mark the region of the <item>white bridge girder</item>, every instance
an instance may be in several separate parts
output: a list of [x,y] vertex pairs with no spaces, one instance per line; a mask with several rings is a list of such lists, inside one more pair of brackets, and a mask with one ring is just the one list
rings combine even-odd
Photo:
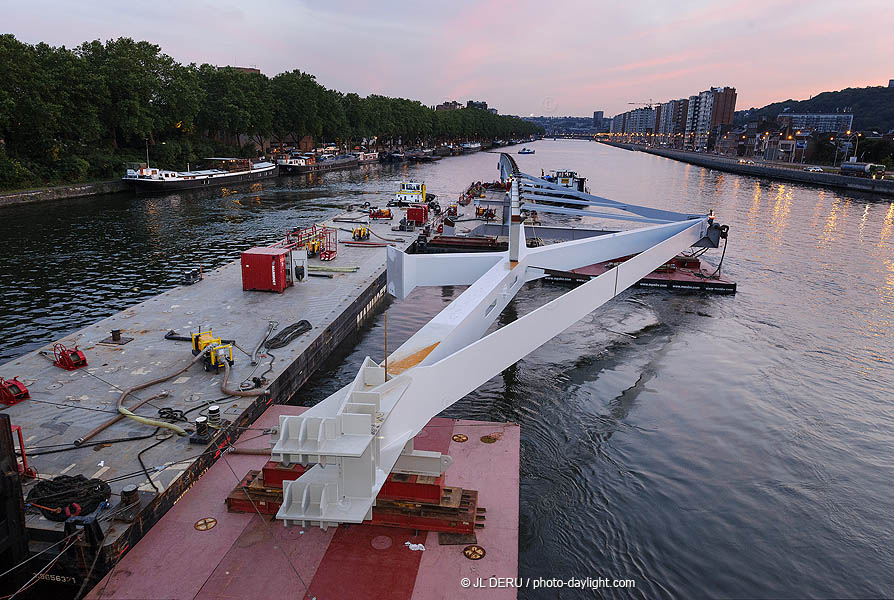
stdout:
[[[529,249],[525,245],[524,226],[519,218],[519,181],[512,181],[510,243],[507,253],[410,255],[388,247],[388,292],[402,299],[417,285],[470,285],[467,289],[388,358],[388,378],[383,367],[367,357],[353,382],[299,416],[280,417],[279,438],[272,451],[273,458],[288,463],[314,464],[298,480],[284,483],[284,501],[276,516],[288,525],[296,523],[326,526],[344,522],[357,523],[370,518],[376,496],[390,471],[438,475],[449,467],[451,459],[438,453],[413,450],[412,438],[436,415],[627,288],[683,250],[695,245],[708,232],[707,216]],[[569,270],[635,253],[634,257],[494,332],[482,337],[525,282],[545,276],[543,269]]]

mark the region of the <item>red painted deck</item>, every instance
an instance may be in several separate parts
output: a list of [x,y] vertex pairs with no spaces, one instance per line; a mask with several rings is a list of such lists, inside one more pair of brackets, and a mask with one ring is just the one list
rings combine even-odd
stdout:
[[[635,284],[636,287],[651,287],[655,288],[704,290],[725,293],[736,293],[736,283],[720,275],[711,277],[715,269],[697,259],[691,260],[683,260],[678,257],[669,262],[674,264],[675,268],[664,270],[657,270],[652,272]],[[612,268],[614,261],[607,261],[576,269],[571,272],[594,277],[603,274]]]
[[[249,470],[261,468],[268,458],[262,455],[226,454],[210,469],[88,595],[89,599],[178,599],[315,598],[378,598],[424,600],[481,597],[482,590],[461,588],[461,578],[516,577],[518,561],[519,426],[515,425],[435,418],[416,437],[415,448],[449,453],[455,461],[446,474],[446,485],[475,489],[479,491],[479,505],[487,509],[485,527],[477,531],[478,544],[486,550],[485,558],[473,562],[462,554],[463,545],[439,546],[437,533],[414,535],[413,530],[365,525],[342,526],[323,531],[318,528],[286,528],[279,522],[252,514],[228,513],[223,500]],[[305,408],[274,405],[259,418],[252,428],[276,426],[280,414],[299,414]],[[269,436],[258,437],[255,429],[245,432],[236,447],[269,447]],[[515,589],[487,589],[487,598],[516,598]],[[217,520],[217,525],[206,531],[195,530],[194,523],[208,516]],[[425,552],[410,551],[404,542],[425,543]],[[493,444],[483,443],[480,438],[493,433],[500,439]],[[458,432],[469,436],[465,443],[453,442],[452,436]]]

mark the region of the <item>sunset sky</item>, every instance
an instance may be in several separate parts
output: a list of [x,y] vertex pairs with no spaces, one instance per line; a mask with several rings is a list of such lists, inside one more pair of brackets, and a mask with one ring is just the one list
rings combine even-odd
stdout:
[[627,102],[662,101],[687,96],[714,85],[736,86],[739,110],[789,98],[802,99],[823,91],[885,84],[894,77],[894,18],[891,0],[825,1],[655,1],[612,2],[504,0],[431,2],[266,0],[255,2],[225,0],[184,2],[45,1],[3,2],[3,30],[26,42],[74,46],[86,40],[127,36],[156,43],[177,61],[258,67],[268,75],[295,68],[315,74],[321,83],[344,92],[373,93],[417,99],[430,106],[445,100],[484,100],[504,114],[587,115],[602,109],[607,116],[631,109]]

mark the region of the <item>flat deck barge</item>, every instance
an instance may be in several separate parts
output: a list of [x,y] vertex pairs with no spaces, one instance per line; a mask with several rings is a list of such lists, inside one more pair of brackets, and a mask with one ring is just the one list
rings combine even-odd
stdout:
[[[85,576],[95,580],[105,574],[174,504],[220,456],[222,448],[250,428],[255,421],[272,405],[287,403],[340,343],[363,326],[385,294],[385,248],[338,245],[338,255],[333,261],[310,260],[310,267],[357,267],[353,272],[334,272],[331,277],[309,277],[281,293],[242,291],[241,266],[238,260],[210,273],[193,285],[177,287],[58,340],[68,348],[79,347],[89,364],[76,370],[67,371],[52,363],[52,343],[39,350],[0,365],[0,378],[18,377],[28,388],[31,398],[4,408],[14,426],[21,427],[30,466],[36,470],[39,482],[63,475],[103,479],[111,487],[110,507],[99,514],[113,512],[119,505],[123,487],[132,484],[139,486],[140,506],[131,520],[100,519],[102,552],[94,566],[83,559],[84,553],[69,551],[47,574],[52,581],[78,587]],[[164,339],[171,329],[183,335],[212,327],[215,336],[234,341],[250,354],[266,333],[269,321],[278,321],[280,330],[301,320],[308,320],[313,328],[287,345],[264,356],[256,370],[245,353],[235,348],[230,389],[249,377],[267,373],[268,393],[259,397],[231,397],[221,393],[221,373],[205,372],[199,364],[164,383],[131,395],[126,407],[164,391],[167,397],[155,398],[135,412],[143,417],[158,418],[158,408],[183,412],[190,421],[206,413],[209,405],[219,404],[224,424],[206,445],[198,445],[181,436],[153,435],[154,428],[125,419],[113,425],[87,443],[114,440],[106,444],[75,446],[73,442],[116,414],[116,403],[123,390],[172,372],[192,360],[191,343]],[[65,525],[30,509],[25,516],[31,554],[63,540]],[[419,234],[391,231],[402,215],[398,210],[393,221],[371,222],[371,233],[393,240],[392,245],[407,250]],[[117,329],[127,344],[103,343]],[[41,560],[33,560],[28,576],[40,571]],[[328,226],[349,229],[355,225],[329,221]],[[27,479],[23,483],[25,496],[36,483]],[[340,240],[352,238],[350,232],[338,231]]]

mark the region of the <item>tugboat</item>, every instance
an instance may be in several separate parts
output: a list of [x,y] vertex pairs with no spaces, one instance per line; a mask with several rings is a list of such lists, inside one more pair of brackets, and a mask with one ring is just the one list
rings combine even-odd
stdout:
[[[568,170],[561,170],[557,171],[551,171],[549,175],[540,176],[547,181],[570,189],[578,192],[589,193],[589,189],[585,186],[587,178],[578,176],[576,172]],[[565,203],[555,196],[561,196],[561,191],[552,191],[553,197],[549,198],[538,198],[537,203],[550,204],[572,208],[581,208],[580,204]],[[569,199],[579,200],[581,198],[568,195]]]
[[589,193],[589,190],[585,186],[587,178],[578,176],[575,171],[567,170],[559,170],[557,171],[551,171],[550,175],[544,176],[545,180],[577,191]]
[[203,159],[209,168],[198,170],[176,171],[150,167],[146,164],[130,164],[122,180],[133,187],[137,193],[159,193],[172,191],[217,186],[245,182],[253,182],[263,179],[276,177],[278,165],[268,161],[253,163],[250,159],[216,157]]
[[436,195],[427,193],[425,183],[423,182],[410,181],[400,183],[400,187],[394,199],[389,201],[387,206],[392,207],[405,207],[414,204],[423,204],[435,201]]
[[524,155],[531,154],[535,154],[535,150],[524,147],[522,149],[518,151],[518,154],[526,154]]

